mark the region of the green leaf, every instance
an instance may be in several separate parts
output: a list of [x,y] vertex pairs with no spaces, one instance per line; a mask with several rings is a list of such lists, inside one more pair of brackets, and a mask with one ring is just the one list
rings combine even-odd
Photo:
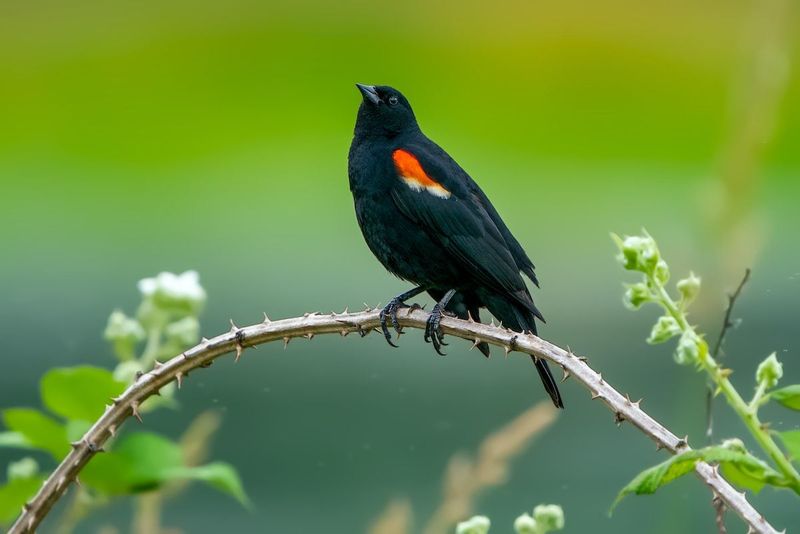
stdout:
[[105,405],[109,403],[111,398],[120,394],[125,389],[125,384],[114,379],[111,372],[105,369],[88,366],[52,369],[45,374],[41,381],[41,393],[44,404],[51,411],[68,419],[93,421],[103,414]]
[[34,496],[43,483],[44,478],[40,476],[35,476],[30,478],[19,478],[11,480],[5,485],[0,487],[0,523],[8,523],[17,517],[21,511],[23,506],[30,498]]
[[159,435],[151,433],[135,433],[123,437],[115,448],[110,452],[94,457],[82,472],[81,480],[96,489],[109,494],[120,494],[133,493],[155,489],[170,479],[170,471],[183,466],[182,452],[177,444]]
[[800,411],[800,384],[795,384],[771,392],[770,397],[786,407],[791,409]]
[[233,467],[224,463],[216,463],[195,467],[188,467],[183,464],[182,452],[179,445],[159,435],[151,433],[137,433],[125,436],[111,452],[95,456],[83,470],[81,476],[82,483],[107,494],[114,495],[134,493],[156,489],[166,483],[181,480],[196,480],[203,481],[232,496],[247,507],[249,502],[237,473]]
[[21,433],[12,431],[0,432],[0,447],[4,447],[26,449],[31,449],[35,448]]
[[780,432],[779,435],[792,460],[797,463],[800,463],[800,430]]
[[233,497],[245,507],[250,507],[250,502],[244,490],[238,473],[234,467],[229,464],[222,462],[215,462],[206,465],[188,468],[184,468],[172,474],[178,478],[182,478],[203,481],[215,488]]
[[48,452],[57,460],[61,460],[70,451],[65,426],[34,408],[11,408],[3,411],[3,419],[6,427],[22,435],[31,446],[42,449]]
[[[781,476],[759,459],[746,452],[737,451],[718,446],[713,446],[702,449],[693,450],[674,456],[662,463],[640,473],[627,485],[622,489],[612,506],[612,510],[626,496],[630,494],[653,494],[659,488],[688,473],[692,472],[697,462],[702,460],[711,463],[720,463],[723,467],[732,466],[749,478],[763,481]],[[754,481],[748,480],[748,484],[755,485]]]
[[750,490],[756,493],[760,492],[766,484],[765,480],[757,475],[752,475],[745,470],[741,469],[733,464],[723,464],[721,467],[722,474],[730,482],[736,486]]

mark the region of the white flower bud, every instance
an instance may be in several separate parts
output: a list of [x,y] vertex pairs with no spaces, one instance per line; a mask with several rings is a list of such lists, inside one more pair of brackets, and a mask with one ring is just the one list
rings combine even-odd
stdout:
[[196,271],[190,270],[179,275],[169,272],[161,272],[156,277],[139,280],[138,287],[145,300],[151,300],[157,307],[177,311],[181,311],[187,314],[195,314],[199,312],[206,300],[206,294],[199,282],[199,276]]
[[109,317],[107,325],[104,334],[105,339],[113,342],[124,341],[133,344],[144,339],[145,335],[144,330],[137,320],[129,317],[121,311],[115,310]]
[[516,518],[514,525],[515,532],[518,534],[537,534],[538,532],[537,526],[536,522],[533,517],[526,513]]
[[456,534],[488,534],[491,523],[488,517],[484,516],[476,515],[466,521],[459,523],[456,528]]
[[688,277],[678,281],[677,284],[677,288],[681,295],[681,302],[683,306],[690,304],[695,298],[699,292],[701,285],[701,279],[691,272]]
[[777,360],[775,351],[764,360],[761,362],[757,369],[756,376],[756,380],[759,385],[764,384],[767,389],[774,387],[783,375],[782,364]]
[[680,327],[677,322],[673,317],[665,315],[659,318],[657,322],[653,327],[650,335],[647,340],[647,343],[652,344],[657,344],[662,343],[681,333]]
[[650,236],[628,236],[618,242],[622,254],[618,258],[626,270],[634,270],[652,274],[659,261],[659,252],[655,242]]
[[698,362],[699,356],[699,340],[691,332],[687,331],[681,337],[675,352],[674,355],[676,362],[682,365],[695,364]]
[[652,294],[651,292],[645,283],[639,283],[628,285],[624,295],[623,302],[626,307],[632,310],[636,310],[643,304],[652,300]]
[[565,523],[563,509],[558,505],[537,505],[533,511],[533,516],[541,532],[545,532],[563,529]]

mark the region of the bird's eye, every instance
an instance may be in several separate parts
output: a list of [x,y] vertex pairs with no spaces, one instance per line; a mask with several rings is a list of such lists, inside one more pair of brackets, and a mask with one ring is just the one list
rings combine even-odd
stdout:
[[393,95],[388,98],[388,103],[393,106],[398,104],[399,101],[397,96]]

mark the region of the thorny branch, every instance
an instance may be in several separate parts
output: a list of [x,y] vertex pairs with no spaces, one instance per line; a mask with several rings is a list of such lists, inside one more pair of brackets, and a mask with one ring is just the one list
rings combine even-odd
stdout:
[[[368,309],[357,313],[326,314],[308,313],[300,317],[271,321],[266,315],[262,323],[242,328],[232,324],[230,331],[202,342],[164,363],[157,362],[151,371],[143,374],[106,408],[105,412],[80,439],[72,444],[72,450],[44,483],[37,495],[24,506],[21,514],[8,534],[32,533],[95,454],[102,452],[104,443],[116,433],[125,420],[132,416],[141,421],[139,410],[141,403],[175,380],[179,387],[190,371],[209,366],[219,356],[234,351],[237,362],[245,348],[273,341],[282,341],[285,347],[292,339],[302,337],[311,339],[318,334],[348,334],[356,331],[363,336],[380,326],[379,310]],[[590,392],[592,399],[602,400],[614,414],[615,422],[627,421],[655,441],[658,448],[663,448],[674,454],[690,450],[686,438],[680,439],[642,410],[638,404],[612,387],[586,363],[586,359],[532,335],[524,335],[491,325],[445,317],[440,324],[444,333],[477,342],[482,341],[504,348],[506,354],[516,351],[544,358],[563,368],[565,378],[571,376]],[[773,534],[778,533],[747,500],[745,494],[737,491],[719,474],[717,467],[699,461],[695,468],[696,474],[726,506],[742,518],[751,532]],[[420,309],[409,309],[399,315],[400,326],[424,330],[429,314]]]

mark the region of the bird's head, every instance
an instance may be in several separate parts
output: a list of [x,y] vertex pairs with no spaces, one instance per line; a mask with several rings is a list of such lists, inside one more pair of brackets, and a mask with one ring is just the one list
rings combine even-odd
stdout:
[[390,137],[409,131],[418,129],[416,118],[407,99],[396,89],[386,86],[376,86],[356,84],[362,95],[363,99],[358,112],[356,126],[356,133],[369,136],[377,136],[384,135]]

